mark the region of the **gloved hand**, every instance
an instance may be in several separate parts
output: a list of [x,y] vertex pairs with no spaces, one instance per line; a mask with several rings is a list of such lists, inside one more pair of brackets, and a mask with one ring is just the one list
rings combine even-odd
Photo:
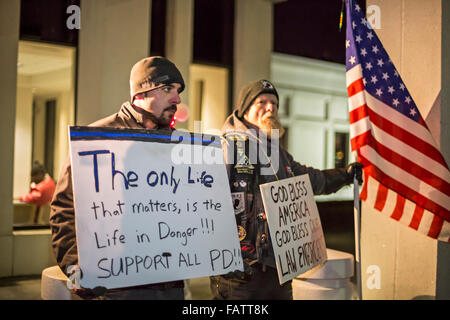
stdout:
[[325,185],[324,192],[319,194],[328,194],[333,193],[337,191],[342,187],[349,184],[353,183],[354,176],[356,175],[357,179],[360,184],[362,183],[362,172],[363,164],[355,162],[348,165],[347,168],[341,168],[322,170],[322,172],[325,176],[326,181]]
[[73,265],[69,267],[67,271],[68,273],[67,287],[70,289],[73,289],[74,293],[83,299],[92,299],[104,295],[108,288],[102,287],[96,287],[92,289],[80,287],[80,280],[83,276],[82,270],[80,268],[78,264],[77,265]]
[[[251,263],[248,259],[244,259],[243,261],[244,267],[244,272],[237,270],[234,271],[224,275],[222,276],[226,279],[232,279],[247,280],[247,281],[251,279],[253,274],[253,270],[251,266],[254,263]],[[256,262],[256,261],[257,260],[253,261]]]
[[93,299],[97,297],[102,296],[106,293],[107,289],[108,288],[102,287],[96,287],[92,289],[84,288],[80,288],[74,289],[74,292],[83,299]]
[[356,162],[349,164],[346,169],[347,174],[353,183],[353,178],[355,175],[356,173],[356,177],[359,184],[361,184],[363,183],[362,174],[362,168],[364,167],[361,163],[357,162]]

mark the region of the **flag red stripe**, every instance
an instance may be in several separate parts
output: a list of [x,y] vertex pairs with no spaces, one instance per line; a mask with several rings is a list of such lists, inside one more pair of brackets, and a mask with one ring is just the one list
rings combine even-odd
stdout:
[[390,217],[396,220],[400,220],[401,216],[402,217],[406,200],[405,198],[398,194],[397,195],[396,204],[394,209]]
[[[358,79],[353,82],[348,86],[347,85],[348,96],[349,98],[358,93],[364,90],[365,88],[362,78],[362,74],[361,73],[361,78]],[[423,118],[420,116],[418,123],[423,126],[429,130],[427,125]]]
[[383,184],[387,187],[395,191],[411,201],[417,204],[439,216],[446,221],[450,221],[450,212],[438,204],[416,192],[403,184],[387,175],[378,168],[371,162],[366,158],[359,154],[358,160],[366,167],[363,169],[368,171],[369,175],[373,176],[378,182]]
[[409,225],[409,227],[413,228],[413,229],[417,230],[420,224],[422,217],[424,213],[424,208],[421,207],[417,205],[416,204],[415,209],[413,215],[413,216]]
[[368,185],[367,187],[369,177],[368,173],[364,170],[364,181],[362,190],[360,194],[360,199],[364,201],[368,200],[367,199],[368,191]]
[[382,211],[385,205],[387,197],[388,192],[388,188],[381,184],[379,184],[378,187],[376,199],[375,204],[375,206],[374,206],[377,210]]
[[350,124],[352,124],[368,116],[369,116],[369,114],[367,110],[368,109],[366,104],[363,105],[353,110],[349,113],[349,120]]
[[[427,236],[436,239],[438,238],[444,224],[444,220],[440,217],[435,215],[434,214],[433,219],[428,231]],[[397,199],[395,207],[390,217],[396,220],[400,220],[403,214],[406,201],[406,199],[397,193]],[[418,230],[421,221],[424,214],[424,209],[416,205],[411,221],[409,225],[412,229]],[[361,199],[365,201],[367,198],[367,193],[369,173],[367,172],[370,170],[364,170],[364,182],[363,189],[361,193]],[[382,193],[389,190],[380,183],[378,189]],[[381,212],[383,208],[377,207],[377,201],[374,207]],[[381,195],[380,198],[384,198]]]
[[428,236],[436,239],[439,235],[441,231],[444,221],[439,217],[438,216],[434,216],[428,233]]
[[428,184],[436,189],[449,196],[450,196],[450,184],[445,181],[438,176],[432,173],[408,159],[388,148],[384,145],[376,140],[369,131],[367,134],[373,137],[367,139],[369,145],[381,156],[388,161],[400,168],[407,168],[408,173],[414,176]]
[[421,115],[418,122],[418,123],[425,127],[429,131],[428,127],[423,118],[422,117]]
[[349,98],[354,95],[364,90],[364,85],[362,79],[362,78],[356,80],[347,87],[348,95]]
[[363,178],[364,184],[363,182],[363,187],[359,196],[360,199],[366,201],[367,199],[367,184],[369,181],[369,174],[365,171],[363,169],[364,176],[364,180]]
[[369,113],[370,120],[378,127],[387,133],[402,141],[407,144],[436,161],[448,169],[447,165],[445,161],[439,151],[433,146],[400,127],[396,125],[392,122],[380,115],[375,112],[369,107],[367,109]]
[[355,137],[351,139],[351,147],[352,151],[354,151],[369,143],[369,141],[372,137],[371,136],[370,131],[368,131]]

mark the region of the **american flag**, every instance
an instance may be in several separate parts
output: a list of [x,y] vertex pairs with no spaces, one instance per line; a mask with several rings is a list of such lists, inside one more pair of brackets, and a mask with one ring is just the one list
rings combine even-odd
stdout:
[[357,151],[358,161],[364,164],[364,185],[360,196],[362,200],[384,214],[434,239],[450,242],[450,171],[418,109],[394,65],[358,4],[354,1],[347,0],[346,69],[346,78],[349,101],[351,145],[353,151]]

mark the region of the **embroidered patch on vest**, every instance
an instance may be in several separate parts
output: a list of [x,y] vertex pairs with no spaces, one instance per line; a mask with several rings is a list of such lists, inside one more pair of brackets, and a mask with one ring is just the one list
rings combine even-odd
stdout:
[[231,193],[233,206],[235,215],[239,214],[245,211],[245,205],[244,192],[233,192],[235,193]]

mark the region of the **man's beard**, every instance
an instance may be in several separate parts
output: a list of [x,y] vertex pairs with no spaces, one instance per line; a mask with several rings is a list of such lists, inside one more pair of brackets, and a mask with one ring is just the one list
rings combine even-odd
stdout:
[[146,110],[144,114],[146,118],[150,120],[155,124],[157,128],[162,129],[169,129],[171,123],[173,119],[173,117],[168,117],[165,114],[166,111],[174,110],[176,112],[177,108],[176,105],[171,105],[171,106],[164,108],[159,117],[157,117],[152,113],[147,111]]
[[169,117],[165,115],[165,112],[168,111],[174,110],[176,113],[177,109],[176,105],[171,105],[163,110],[160,116],[157,118],[156,123],[159,128],[169,128],[173,120],[173,117]]
[[275,139],[275,135],[276,131],[273,130],[278,130],[278,138],[280,138],[284,135],[285,131],[285,130],[277,116],[270,115],[260,121],[260,129],[264,131],[268,137],[269,138],[271,138],[273,134]]

